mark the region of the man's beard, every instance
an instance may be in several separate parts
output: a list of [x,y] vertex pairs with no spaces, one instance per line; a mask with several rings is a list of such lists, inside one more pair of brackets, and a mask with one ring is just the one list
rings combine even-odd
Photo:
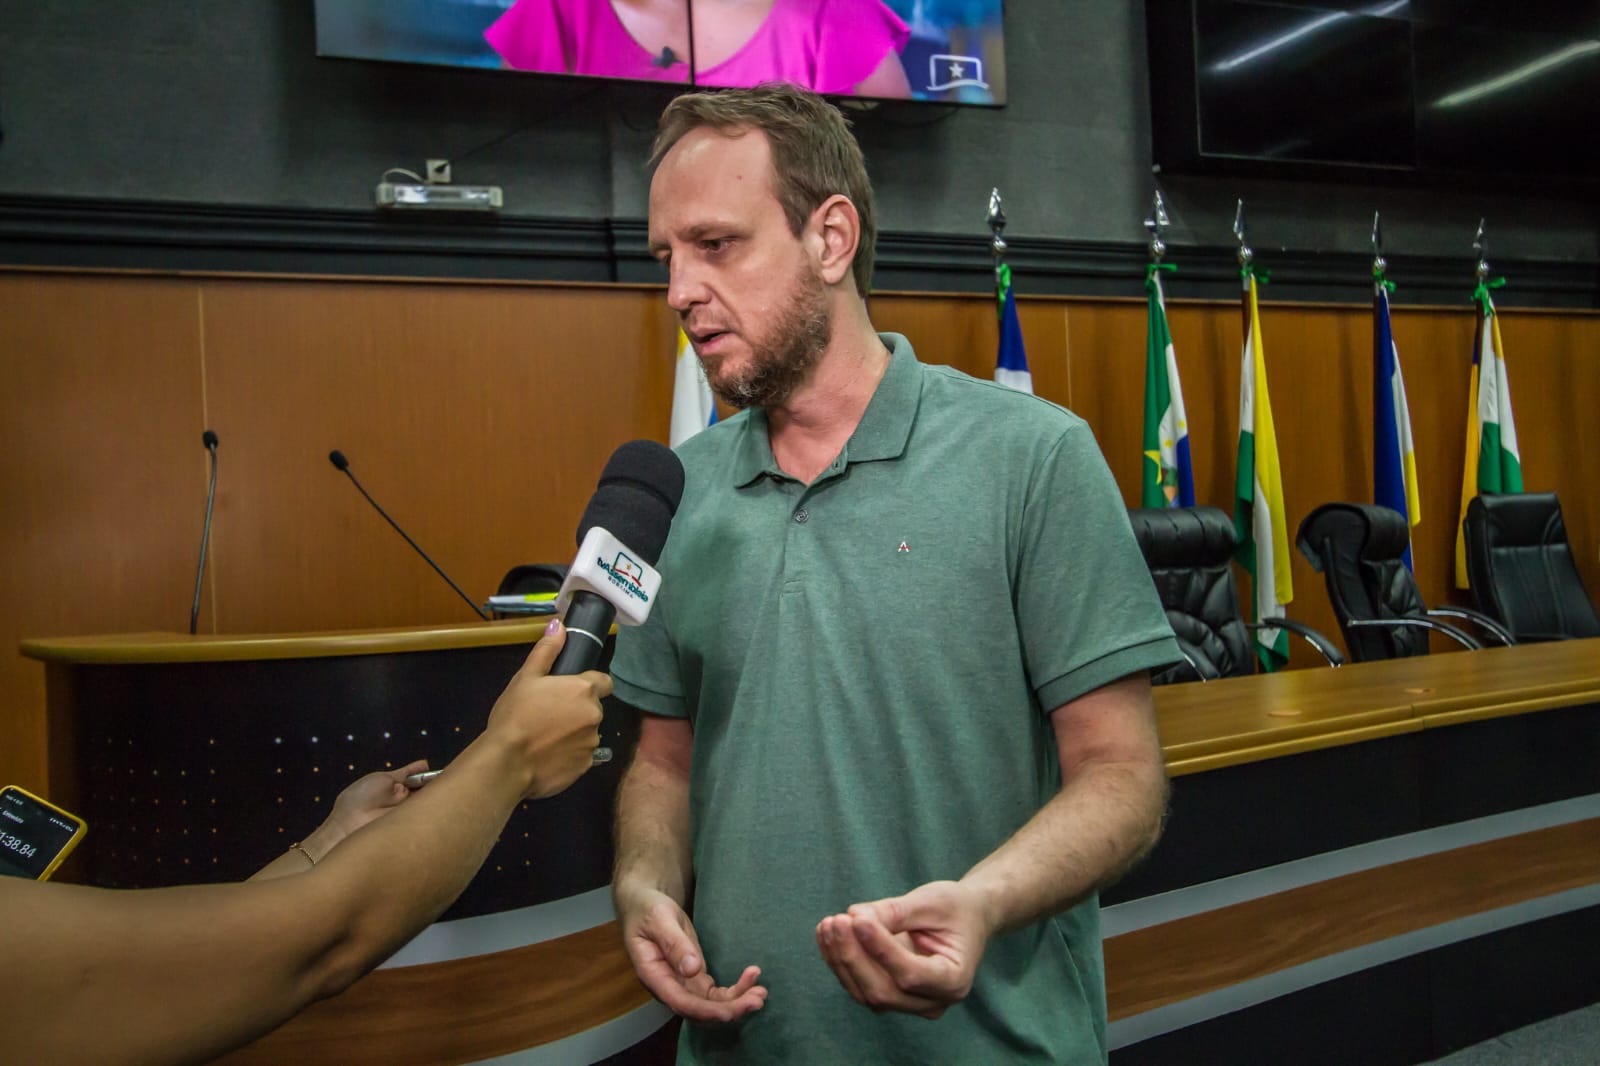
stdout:
[[819,277],[802,267],[795,296],[778,316],[771,328],[761,340],[749,339],[751,354],[749,365],[736,376],[718,378],[713,367],[705,367],[708,384],[722,401],[737,408],[772,407],[782,404],[807,377],[831,340],[831,323],[825,287]]

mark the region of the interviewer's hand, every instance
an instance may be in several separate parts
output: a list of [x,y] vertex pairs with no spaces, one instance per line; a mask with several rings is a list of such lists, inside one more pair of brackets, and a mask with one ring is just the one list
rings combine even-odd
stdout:
[[370,773],[351,783],[338,795],[322,828],[332,830],[342,839],[385,814],[406,799],[412,790],[403,783],[408,775],[425,771],[429,765],[424,758],[397,769]]
[[569,676],[547,676],[565,641],[566,629],[559,621],[553,621],[495,703],[485,733],[510,743],[514,755],[532,770],[532,780],[524,798],[544,798],[563,791],[592,766],[593,753],[600,743],[601,699],[612,693],[610,676],[597,670]]
[[968,994],[991,932],[978,897],[972,889],[952,880],[927,883],[900,897],[852,905],[846,913],[826,917],[817,925],[816,936],[820,951],[842,985],[856,1001],[876,1011],[901,1011],[934,1019]]
[[626,950],[640,980],[659,1001],[690,1021],[703,1024],[730,1023],[764,1007],[768,990],[756,983],[761,973],[757,966],[747,966],[733,986],[717,986],[706,969],[703,952],[690,918],[670,896],[658,891],[647,891],[623,902],[619,892],[618,913]]

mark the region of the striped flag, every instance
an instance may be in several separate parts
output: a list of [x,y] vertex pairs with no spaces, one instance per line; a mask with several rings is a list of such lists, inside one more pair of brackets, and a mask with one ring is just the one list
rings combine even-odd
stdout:
[[1195,498],[1188,429],[1175,354],[1165,310],[1159,270],[1172,268],[1152,264],[1147,272],[1148,316],[1141,501],[1141,507],[1195,506]]
[[[1460,517],[1464,521],[1468,504],[1476,494],[1522,493],[1523,483],[1507,373],[1497,315],[1488,289],[1499,286],[1480,283],[1474,295],[1481,307],[1475,335],[1469,390],[1469,403]],[[1457,588],[1469,588],[1464,539],[1458,519],[1455,558],[1455,579]]]
[[1000,336],[994,380],[1015,390],[1033,394],[1033,384],[1027,361],[1011,283],[1011,272],[1008,264],[1002,264],[996,272]]
[[717,421],[716,406],[702,367],[681,327],[678,332],[679,340],[671,414],[669,443],[674,448]]
[[[1408,532],[1421,521],[1420,497],[1409,412],[1397,349],[1392,336],[1387,283],[1380,277],[1375,284],[1374,309],[1374,502],[1406,515]],[[1411,548],[1409,544],[1402,558],[1408,569],[1414,569]]]
[[[1293,596],[1279,458],[1271,410],[1260,329],[1256,277],[1247,269],[1244,285],[1244,341],[1242,355],[1240,399],[1240,427],[1236,473],[1235,530],[1238,542],[1236,557],[1250,576],[1253,589],[1252,622],[1285,616],[1285,608]],[[1273,671],[1286,664],[1288,657],[1288,634],[1280,628],[1256,629],[1256,653],[1264,671]]]

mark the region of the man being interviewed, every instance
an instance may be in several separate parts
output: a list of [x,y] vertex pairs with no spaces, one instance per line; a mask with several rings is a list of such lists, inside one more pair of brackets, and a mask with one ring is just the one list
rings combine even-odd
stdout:
[[649,245],[668,271],[668,296],[719,397],[744,410],[682,445],[687,489],[660,564],[666,593],[645,626],[621,632],[612,670],[616,694],[644,712],[639,747],[619,793],[614,898],[626,946],[641,981],[685,1019],[679,1061],[772,1063],[1104,1061],[1105,1006],[1096,894],[1156,841],[1167,788],[1147,671],[1180,658],[1114,484],[1086,423],[1052,403],[918,361],[904,336],[876,333],[866,311],[875,233],[865,162],[841,114],[819,97],[788,86],[763,88],[678,97],[661,117],[650,196]]

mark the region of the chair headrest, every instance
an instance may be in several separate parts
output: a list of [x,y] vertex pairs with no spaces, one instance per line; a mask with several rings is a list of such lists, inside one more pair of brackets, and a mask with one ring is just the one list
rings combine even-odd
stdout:
[[1492,547],[1528,547],[1563,541],[1566,537],[1560,504],[1555,493],[1521,493],[1523,494],[1479,495],[1469,502],[1468,519],[1473,522],[1480,513]]
[[1138,508],[1129,510],[1129,517],[1138,543],[1148,566],[1153,569],[1225,566],[1234,554],[1236,542],[1232,520],[1220,508],[1201,506],[1190,508]]
[[1297,546],[1317,570],[1322,571],[1321,553],[1324,541],[1331,541],[1338,549],[1352,544],[1354,558],[1368,562],[1398,560],[1410,545],[1409,532],[1405,517],[1392,509],[1375,504],[1337,502],[1322,505],[1310,513],[1302,522],[1297,533]]

